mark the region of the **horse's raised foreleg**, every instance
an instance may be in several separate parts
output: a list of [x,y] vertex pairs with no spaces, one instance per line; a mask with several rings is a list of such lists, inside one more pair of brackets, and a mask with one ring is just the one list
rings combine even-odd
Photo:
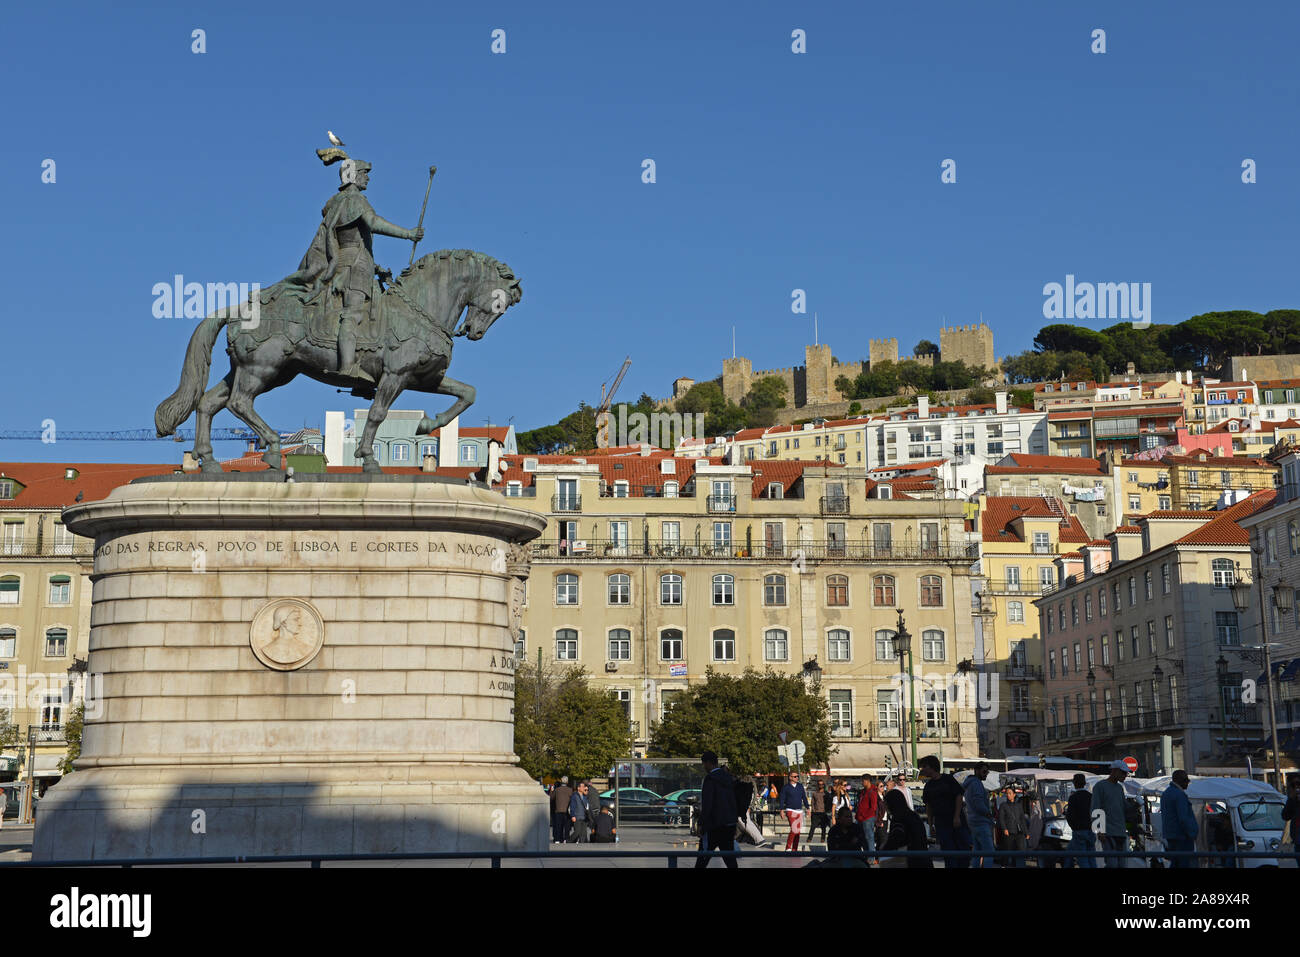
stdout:
[[209,473],[221,473],[222,469],[213,452],[211,441],[211,424],[213,416],[226,406],[231,391],[230,387],[234,375],[233,370],[219,382],[205,393],[199,401],[197,408],[194,454],[199,460],[201,471]]
[[423,383],[417,387],[422,391],[456,397],[456,401],[445,410],[432,419],[423,418],[417,428],[417,434],[421,435],[428,434],[444,426],[466,410],[476,400],[476,390],[473,386],[450,377],[443,374],[437,383]]
[[237,366],[234,370],[230,393],[226,407],[246,423],[256,432],[266,448],[262,458],[272,470],[280,470],[282,465],[279,435],[254,411],[253,400],[275,384],[275,375],[260,376],[250,370],[250,366]]
[[380,378],[376,386],[375,396],[367,413],[367,422],[354,456],[362,460],[363,471],[369,473],[382,473],[373,453],[373,441],[378,428],[386,418],[392,403],[407,386],[407,376],[385,373]]

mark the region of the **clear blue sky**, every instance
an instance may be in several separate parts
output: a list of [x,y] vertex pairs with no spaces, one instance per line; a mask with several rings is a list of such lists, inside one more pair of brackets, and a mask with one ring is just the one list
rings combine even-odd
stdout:
[[[715,377],[736,329],[739,351],[761,368],[799,364],[817,311],[822,338],[843,361],[866,357],[869,337],[898,336],[901,349],[984,314],[999,355],[1024,350],[1042,322],[1043,284],[1065,279],[1150,282],[1157,323],[1216,309],[1297,307],[1300,76],[1293,69],[1300,15],[1291,3],[1172,3],[658,4],[179,2],[10,4],[0,46],[8,94],[0,153],[8,199],[0,245],[5,277],[0,428],[121,429],[151,425],[154,405],[174,388],[193,320],[152,318],[152,285],[180,273],[192,281],[274,282],[296,268],[338,179],[313,156],[330,127],[374,167],[368,195],[380,216],[413,227],[431,163],[438,165],[421,248],[473,247],[507,261],[522,280],[523,300],[479,343],[458,340],[451,373],[478,386],[480,399],[461,421],[537,427],[599,397],[599,384],[632,356],[620,396],[666,395],[675,376]],[[175,461],[174,444],[0,442],[0,459]],[[326,408],[353,408],[356,400],[307,379],[258,401],[263,416],[279,429],[322,424]],[[395,269],[405,264],[410,244],[377,237],[376,260]],[[407,392],[396,406],[439,410],[450,400]],[[793,288],[807,290],[809,315],[790,313]],[[1259,183],[1242,185],[1241,161],[1256,159]],[[807,54],[790,52],[792,29],[807,30]],[[490,53],[492,29],[507,30],[507,53]],[[940,183],[940,163],[957,160],[957,184]],[[1107,53],[1090,53],[1092,29],[1106,29]],[[192,29],[206,30],[207,53],[190,53]],[[641,161],[655,159],[658,183],[641,183]],[[41,183],[43,159],[57,161],[57,183]],[[213,375],[227,368],[222,336]]]

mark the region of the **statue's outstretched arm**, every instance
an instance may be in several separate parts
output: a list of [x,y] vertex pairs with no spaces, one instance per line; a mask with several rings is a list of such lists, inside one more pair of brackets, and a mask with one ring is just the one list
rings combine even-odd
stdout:
[[423,229],[409,230],[390,222],[377,215],[371,210],[365,216],[366,223],[372,233],[378,234],[400,239],[415,241],[423,234]]

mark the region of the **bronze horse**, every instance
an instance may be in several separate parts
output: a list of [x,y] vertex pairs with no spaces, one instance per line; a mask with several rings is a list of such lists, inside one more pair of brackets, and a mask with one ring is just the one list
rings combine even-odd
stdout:
[[[456,397],[456,402],[433,419],[422,419],[417,434],[428,434],[450,421],[475,402],[475,387],[446,376],[455,335],[478,341],[503,312],[522,298],[520,284],[507,265],[481,253],[467,250],[444,250],[426,255],[409,268],[374,304],[385,311],[379,348],[357,351],[361,367],[375,378],[374,396],[356,454],[365,472],[381,472],[373,453],[373,438],[397,397],[407,389]],[[170,435],[196,410],[195,454],[204,472],[221,472],[209,438],[214,413],[225,407],[256,431],[266,448],[263,459],[273,470],[281,467],[280,438],[253,409],[254,398],[303,374],[329,384],[355,384],[336,375],[336,346],[313,343],[307,334],[308,322],[302,302],[273,286],[261,295],[267,302],[255,323],[241,321],[239,310],[221,310],[202,320],[190,339],[177,391],[158,405],[154,420],[159,437]],[[212,350],[221,328],[228,325],[229,373],[206,393]],[[456,328],[463,312],[464,324]]]

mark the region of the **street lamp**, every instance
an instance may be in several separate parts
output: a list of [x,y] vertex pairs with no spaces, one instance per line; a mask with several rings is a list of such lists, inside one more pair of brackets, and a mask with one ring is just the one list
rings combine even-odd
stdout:
[[[1281,788],[1282,783],[1278,753],[1279,747],[1275,708],[1274,677],[1266,621],[1267,617],[1265,603],[1262,565],[1263,545],[1254,543],[1251,547],[1252,555],[1252,574],[1254,584],[1258,585],[1260,642],[1263,653],[1263,659],[1269,699],[1268,714],[1272,748],[1274,778],[1275,786]],[[1234,606],[1239,613],[1247,611],[1253,585],[1242,580],[1239,567],[1231,589]],[[1272,586],[1274,605],[1281,614],[1287,614],[1293,605],[1294,589],[1282,580]]]
[[1219,709],[1221,717],[1223,761],[1226,767],[1227,754],[1226,731],[1226,714],[1227,708],[1224,690],[1229,663],[1221,652],[1215,662],[1216,672],[1218,679]]
[[1090,665],[1086,678],[1087,686],[1091,689],[1095,688],[1097,680],[1095,673]]
[[912,636],[906,629],[902,609],[897,609],[898,618],[895,637],[901,669],[906,657],[906,670],[908,678],[908,706],[907,723],[911,745],[911,756],[913,769],[918,765],[916,733],[912,650],[911,645]]
[[814,686],[819,686],[823,671],[814,655],[811,659],[804,663],[803,668],[803,676],[808,682]]

